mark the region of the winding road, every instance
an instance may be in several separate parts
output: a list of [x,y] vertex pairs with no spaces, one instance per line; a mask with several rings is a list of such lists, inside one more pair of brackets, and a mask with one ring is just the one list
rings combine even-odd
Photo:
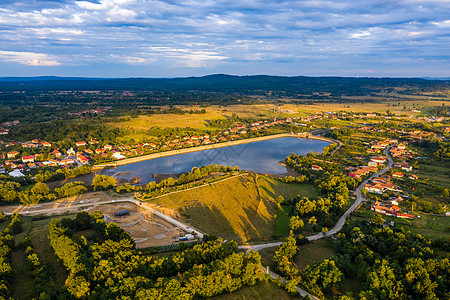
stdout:
[[[367,183],[374,178],[382,175],[392,168],[393,164],[393,159],[389,152],[390,147],[385,149],[384,154],[388,157],[388,162],[387,166],[378,172],[374,174],[365,180],[357,187],[356,192],[357,198],[355,202],[351,206],[341,217],[333,228],[324,234],[325,233],[319,233],[311,236],[305,237],[310,241],[318,240],[326,236],[332,236],[340,231],[344,225],[346,221],[347,216],[357,209],[364,200],[362,194],[362,190]],[[276,242],[272,243],[263,244],[255,245],[243,245],[239,246],[240,249],[247,250],[251,250],[258,251],[262,249],[279,246],[283,242]]]

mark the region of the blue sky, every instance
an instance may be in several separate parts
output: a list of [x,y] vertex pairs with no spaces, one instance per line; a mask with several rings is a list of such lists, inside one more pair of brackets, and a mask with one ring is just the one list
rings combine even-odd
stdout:
[[323,76],[328,75],[347,76],[450,77],[450,0],[326,0],[282,1],[260,0],[95,0],[84,1],[62,0],[0,0],[0,76],[25,76],[46,75],[100,77],[157,77],[196,76],[217,73],[244,75],[254,74]]

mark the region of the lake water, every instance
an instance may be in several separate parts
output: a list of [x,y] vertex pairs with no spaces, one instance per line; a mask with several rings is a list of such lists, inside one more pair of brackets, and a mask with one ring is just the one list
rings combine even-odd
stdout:
[[293,137],[285,137],[262,141],[194,152],[158,158],[130,164],[119,166],[117,168],[105,170],[101,173],[111,175],[126,174],[121,177],[127,180],[134,176],[141,178],[141,184],[147,183],[153,180],[154,174],[175,174],[189,172],[194,167],[199,167],[214,164],[220,164],[228,166],[238,166],[242,170],[247,170],[264,174],[268,174],[283,175],[287,173],[287,169],[279,163],[292,153],[304,155],[310,152],[322,152],[323,148],[329,145],[330,143],[323,141],[311,139],[301,139]]

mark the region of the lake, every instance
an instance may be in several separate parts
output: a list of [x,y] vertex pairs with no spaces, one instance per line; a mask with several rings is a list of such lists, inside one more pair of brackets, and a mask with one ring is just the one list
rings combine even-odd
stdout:
[[228,166],[238,166],[242,170],[248,170],[258,173],[267,174],[284,175],[287,173],[287,169],[279,163],[292,153],[304,155],[310,152],[322,152],[323,148],[329,145],[329,142],[311,139],[301,139],[293,137],[284,137],[250,143],[231,146],[194,152],[181,154],[153,159],[135,163],[119,166],[113,169],[106,169],[102,171],[102,174],[112,175],[116,177],[120,174],[123,179],[130,179],[134,176],[141,178],[140,184],[144,184],[152,181],[155,174],[176,174],[188,172],[194,167],[200,167],[213,164],[220,164]]

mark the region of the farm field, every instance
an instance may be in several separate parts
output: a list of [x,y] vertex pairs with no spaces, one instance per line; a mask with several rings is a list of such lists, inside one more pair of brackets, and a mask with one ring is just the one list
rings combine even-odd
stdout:
[[247,174],[206,186],[158,197],[148,201],[166,213],[182,216],[184,221],[205,232],[226,239],[233,239],[240,243],[249,243],[273,240],[276,222],[276,215],[278,208],[275,199],[280,195],[287,199],[300,195],[313,198],[317,193],[313,186],[305,184],[287,184],[279,182],[272,178],[251,174]]
[[[106,123],[107,127],[129,129],[131,132],[125,137],[120,138],[126,141],[132,139],[136,141],[143,140],[150,137],[145,133],[150,127],[169,128],[184,128],[188,127],[201,130],[205,130],[218,129],[209,126],[208,120],[219,119],[228,119],[235,115],[244,118],[260,118],[283,117],[308,114],[312,112],[345,111],[359,113],[371,113],[375,112],[384,114],[387,110],[398,115],[417,116],[423,115],[429,107],[440,106],[447,101],[439,101],[408,98],[408,100],[401,99],[393,101],[379,102],[375,103],[369,102],[335,103],[295,104],[289,103],[293,100],[285,100],[285,102],[280,104],[234,105],[224,106],[212,105],[205,108],[198,106],[175,106],[178,108],[186,110],[194,109],[206,109],[206,114],[161,114],[141,115],[136,118],[128,118],[128,120],[116,123]],[[414,109],[420,110],[420,112],[413,112]],[[380,96],[376,98],[380,101]]]

